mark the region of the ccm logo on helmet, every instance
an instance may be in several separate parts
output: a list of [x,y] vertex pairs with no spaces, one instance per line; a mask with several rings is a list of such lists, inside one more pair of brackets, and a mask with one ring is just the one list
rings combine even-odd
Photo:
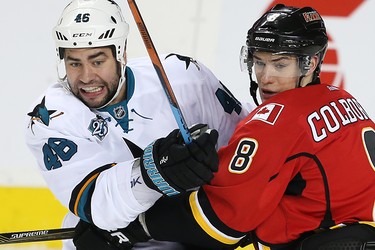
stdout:
[[94,34],[90,33],[77,33],[73,34],[73,37],[90,37]]

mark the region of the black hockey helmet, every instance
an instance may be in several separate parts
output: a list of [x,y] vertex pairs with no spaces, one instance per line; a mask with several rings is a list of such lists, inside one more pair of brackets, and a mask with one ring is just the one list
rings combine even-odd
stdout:
[[[297,56],[301,73],[300,81],[310,68],[311,57],[318,55],[319,62],[314,72],[313,78],[313,82],[320,82],[319,77],[321,65],[328,45],[328,38],[323,20],[318,12],[314,9],[310,7],[299,8],[278,4],[265,13],[261,18],[257,20],[247,34],[247,39],[246,43],[247,47],[247,55],[245,60],[250,74],[251,84],[250,92],[254,99],[256,94],[257,83],[252,80],[251,71],[253,64],[253,53],[256,51],[263,51],[281,54],[288,54]],[[297,85],[299,88],[300,82]]]

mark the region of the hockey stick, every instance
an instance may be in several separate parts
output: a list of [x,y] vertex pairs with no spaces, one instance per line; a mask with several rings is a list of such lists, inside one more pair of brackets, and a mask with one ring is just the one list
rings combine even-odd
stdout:
[[[168,79],[152,41],[138,8],[134,0],[128,0],[128,3],[146,48],[163,88],[168,98],[172,111],[182,135],[185,143],[188,144],[192,141],[192,138],[187,125]],[[4,244],[23,243],[42,241],[73,239],[75,228],[62,228],[60,229],[39,230],[31,231],[25,231],[5,233],[0,233],[0,245]]]
[[72,239],[74,235],[75,229],[76,228],[62,228],[58,229],[39,230],[29,231],[14,232],[6,233],[0,233],[0,245],[4,244],[23,243],[42,241],[60,240],[67,239]]
[[144,22],[139,10],[134,0],[128,0],[129,6],[134,18],[151,60],[165,92],[168,98],[172,111],[182,135],[184,140],[187,145],[193,140],[187,126],[186,122],[183,116],[180,108],[171,86],[161,62],[147,29]]

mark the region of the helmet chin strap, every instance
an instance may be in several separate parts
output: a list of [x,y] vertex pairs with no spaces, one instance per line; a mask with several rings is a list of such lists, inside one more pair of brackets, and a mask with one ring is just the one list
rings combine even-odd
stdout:
[[256,92],[258,88],[258,84],[252,79],[251,73],[249,74],[250,80],[250,95],[251,95],[253,99],[255,104],[258,106],[259,106],[259,104],[256,96]]
[[302,87],[301,84],[303,77],[305,77],[305,75],[301,75],[299,78],[298,82],[296,84],[296,88],[298,88]]
[[[259,105],[259,103],[257,99],[256,92],[258,88],[258,84],[252,78],[251,74],[249,75],[250,79],[250,94],[252,97],[254,102],[258,107]],[[303,77],[305,77],[305,75],[301,75],[299,78],[298,82],[296,84],[296,88],[298,88],[302,87],[301,84]]]

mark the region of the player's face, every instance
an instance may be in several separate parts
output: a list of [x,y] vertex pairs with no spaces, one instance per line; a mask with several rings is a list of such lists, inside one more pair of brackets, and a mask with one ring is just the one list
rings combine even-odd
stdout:
[[[72,93],[90,108],[98,108],[110,101],[115,94],[119,81],[119,77],[118,63],[113,56],[111,48],[107,47],[100,47],[102,48],[69,49],[65,49],[64,58],[67,77]],[[123,98],[120,94],[112,103],[116,103],[118,99]]]
[[298,82],[299,78],[301,74],[298,65],[298,60],[296,57],[283,54],[275,54],[267,52],[255,52],[253,56],[253,63],[254,61],[253,69],[259,86],[259,90],[260,96],[262,101],[265,101],[279,93],[287,90],[295,88]]

